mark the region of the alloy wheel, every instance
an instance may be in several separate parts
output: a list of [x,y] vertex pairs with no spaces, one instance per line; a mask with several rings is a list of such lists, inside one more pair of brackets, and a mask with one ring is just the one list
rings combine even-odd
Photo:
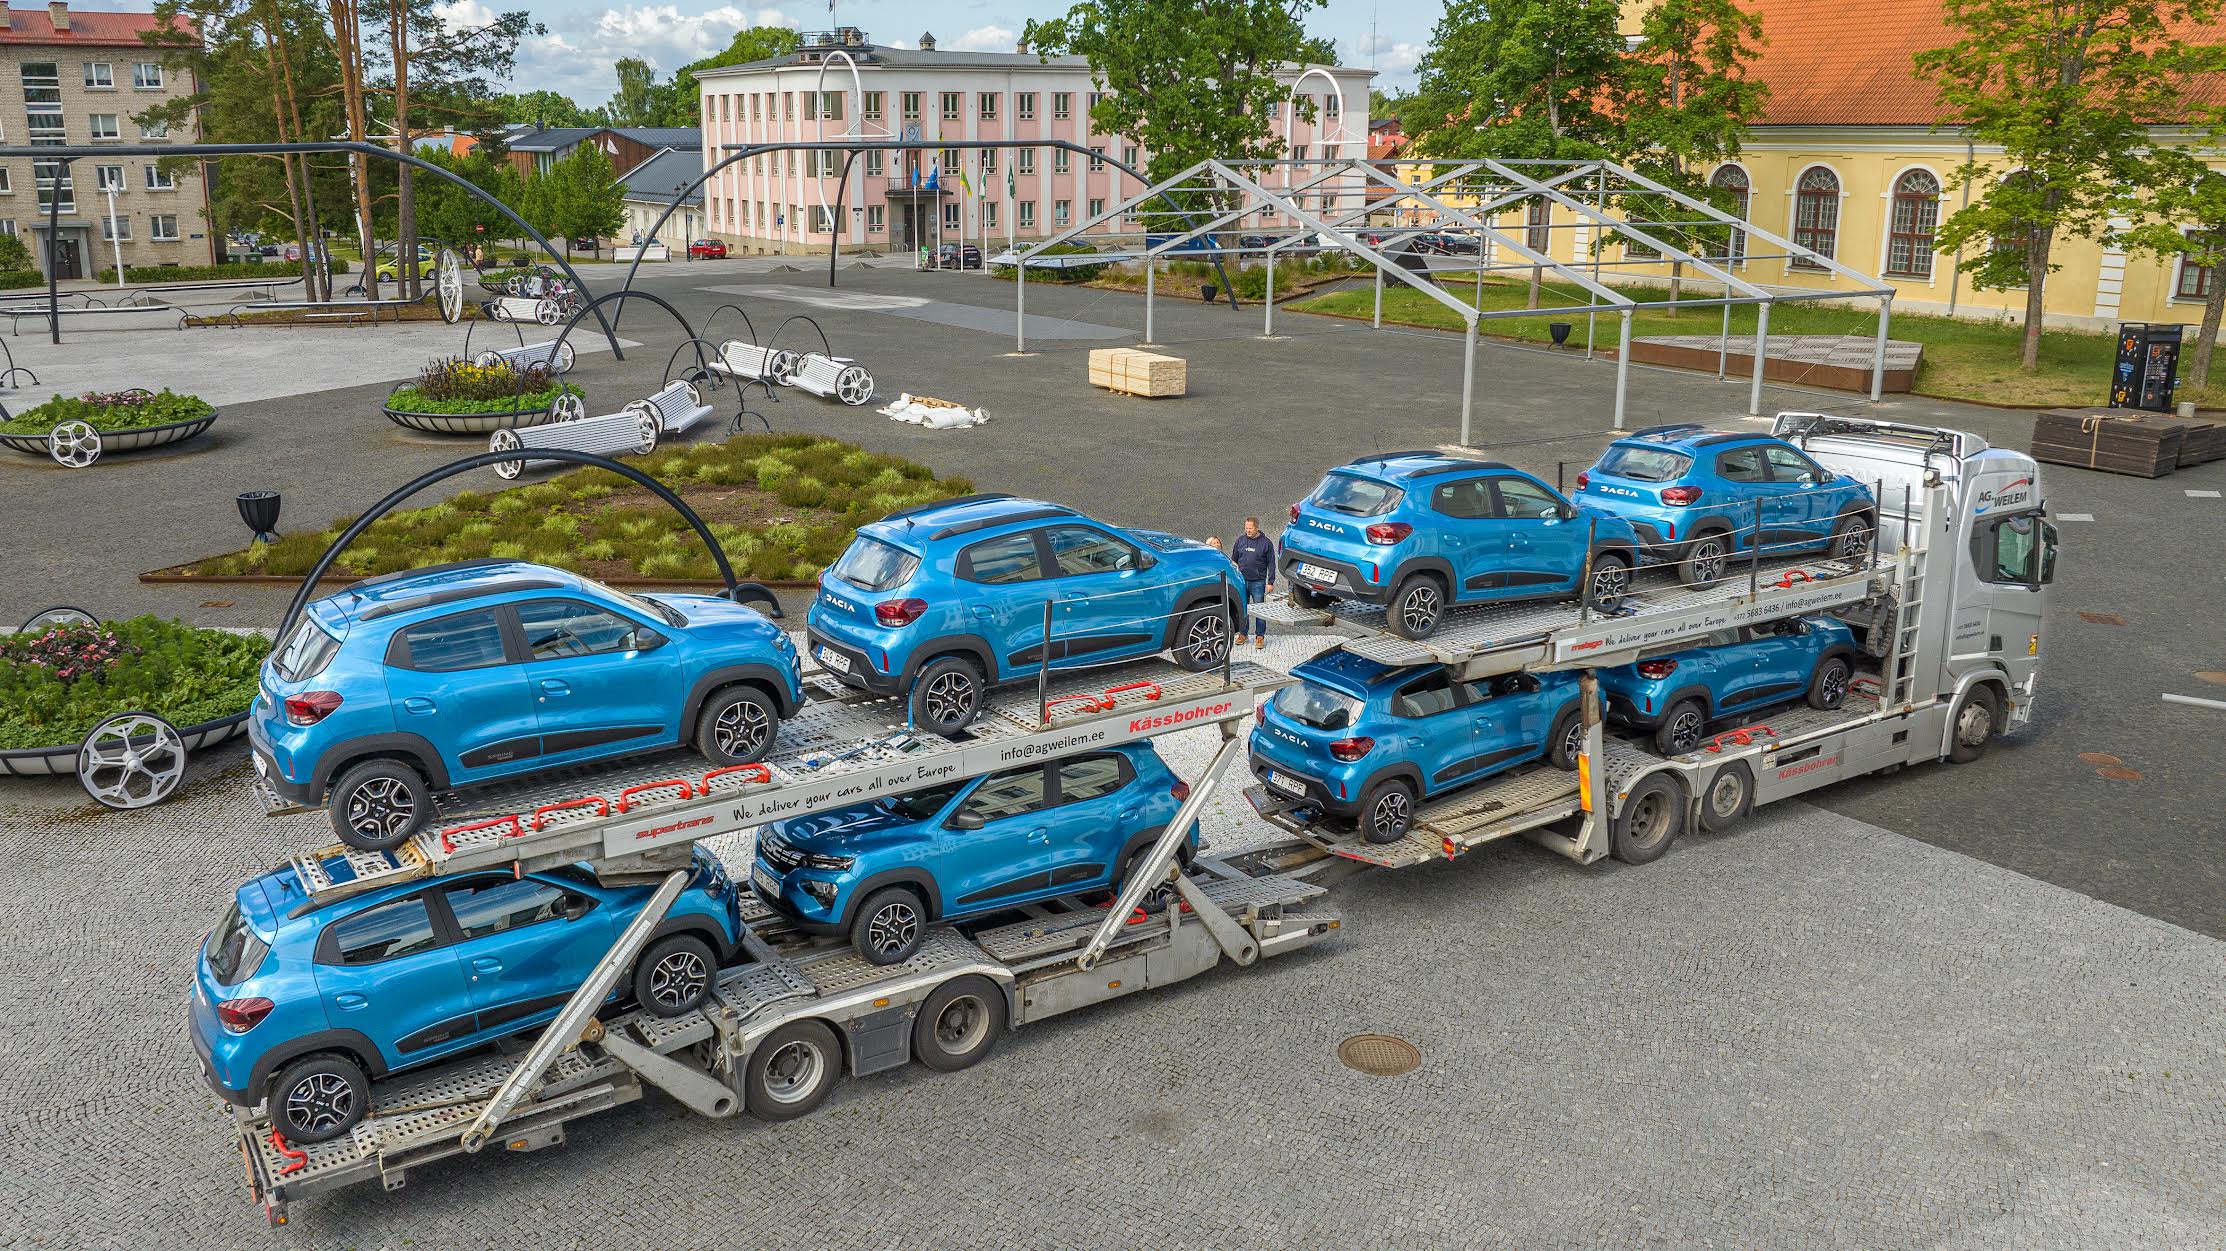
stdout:
[[1719,542],[1711,539],[1696,544],[1689,559],[1693,582],[1704,584],[1716,581],[1723,573],[1725,558],[1723,548]]
[[1688,708],[1673,718],[1671,725],[1671,742],[1673,747],[1680,752],[1688,751],[1699,743],[1704,720],[1699,711]]
[[972,707],[974,699],[974,683],[966,673],[954,671],[939,675],[930,682],[925,693],[924,702],[931,721],[938,725],[955,725],[967,716]]
[[1581,718],[1573,719],[1563,738],[1563,755],[1573,762],[1582,752],[1586,733],[1584,724]]
[[1377,832],[1388,835],[1396,831],[1403,831],[1409,820],[1410,810],[1409,802],[1404,793],[1394,790],[1388,792],[1379,798],[1372,812],[1372,821]]
[[1440,596],[1434,585],[1425,582],[1414,586],[1401,600],[1400,611],[1403,624],[1418,635],[1427,633],[1435,627],[1441,608]]
[[708,971],[699,955],[691,950],[679,950],[667,954],[652,968],[649,981],[649,996],[658,1006],[677,1009],[698,999],[708,981]]
[[284,1113],[288,1126],[298,1133],[314,1134],[329,1131],[346,1122],[353,1110],[354,1091],[344,1079],[332,1073],[312,1073],[299,1080],[288,1093],[284,1104]]
[[1228,651],[1228,623],[1226,618],[1217,613],[1209,613],[1194,620],[1189,629],[1186,645],[1193,661],[1203,664],[1218,663]]
[[1595,604],[1605,606],[1617,602],[1627,593],[1629,581],[1628,571],[1619,563],[1608,562],[1596,566],[1593,574],[1592,589]]
[[714,736],[716,745],[723,754],[738,759],[748,759],[764,745],[771,730],[770,720],[764,708],[755,699],[738,699],[723,710],[715,723]]
[[392,778],[374,778],[356,787],[347,804],[347,819],[351,829],[379,839],[390,839],[411,826],[416,816],[414,799],[404,783]]
[[867,926],[866,936],[868,943],[875,951],[886,954],[902,951],[912,944],[918,934],[919,920],[917,912],[909,903],[893,902],[885,905],[873,915]]
[[1836,705],[1845,698],[1848,688],[1848,676],[1846,668],[1840,665],[1832,665],[1824,675],[1821,684],[1821,693],[1828,704]]

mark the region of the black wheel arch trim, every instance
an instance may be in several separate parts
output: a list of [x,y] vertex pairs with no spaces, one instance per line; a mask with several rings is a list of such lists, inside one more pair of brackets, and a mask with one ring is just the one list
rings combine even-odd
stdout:
[[333,781],[348,768],[372,759],[401,759],[413,765],[433,789],[445,789],[450,785],[445,763],[430,741],[419,735],[399,731],[356,737],[328,749],[320,758],[314,774],[316,793],[320,799],[328,795]]
[[715,958],[721,967],[725,964],[739,945],[728,940],[717,924],[707,917],[696,913],[675,917],[669,917],[653,930],[643,949],[644,953],[658,942],[679,935],[691,935],[703,939],[712,950]]
[[372,1080],[383,1078],[388,1072],[382,1054],[366,1035],[351,1029],[327,1029],[302,1036],[268,1052],[256,1061],[250,1072],[248,1090],[239,1093],[256,1103],[263,1100],[268,1082],[280,1068],[311,1055],[324,1052],[336,1053],[353,1062]]
[[713,694],[727,686],[745,684],[760,687],[772,700],[777,714],[784,720],[794,715],[799,705],[791,695],[783,675],[771,665],[762,662],[719,667],[697,678],[684,705],[682,721],[683,733],[693,739],[694,724],[704,702]]
[[946,656],[960,655],[972,660],[992,687],[999,683],[1000,668],[995,659],[995,654],[985,639],[975,634],[939,635],[907,659],[902,671],[902,685],[907,686],[929,664]]
[[924,897],[930,915],[924,920],[931,924],[940,920],[944,913],[943,899],[938,884],[923,868],[901,867],[874,874],[852,888],[838,927],[838,932],[847,931],[855,920],[857,911],[864,901],[883,888],[898,885],[907,885],[919,888]]

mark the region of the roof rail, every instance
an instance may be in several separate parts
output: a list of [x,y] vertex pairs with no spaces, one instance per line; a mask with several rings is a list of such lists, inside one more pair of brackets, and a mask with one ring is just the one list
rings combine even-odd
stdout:
[[1075,510],[1063,505],[1047,504],[1039,507],[1001,516],[977,518],[938,528],[928,535],[931,542],[996,526],[1060,517],[1080,516]]
[[523,563],[516,558],[502,557],[483,557],[460,561],[404,569],[358,580],[345,589],[356,590],[379,585],[401,579],[495,565]]
[[1706,430],[1704,424],[1692,422],[1664,424],[1636,429],[1621,437],[1630,438],[1647,437],[1660,438],[1675,434]]
[[928,502],[892,512],[882,518],[883,522],[906,520],[932,510],[1013,498],[1009,493],[989,492]]
[[1902,441],[1920,447],[1926,455],[1946,453],[1960,460],[1989,446],[1983,438],[1971,433],[1935,426],[1847,417],[1818,412],[1782,411],[1774,419],[1772,431],[1774,435],[1804,446],[1809,437],[1852,437]]
[[1513,467],[1503,462],[1461,459],[1455,463],[1427,467],[1415,471],[1407,476],[1415,479],[1426,478],[1450,473],[1477,470],[1507,470]]
[[533,590],[562,589],[566,584],[548,579],[514,579],[490,584],[451,588],[378,604],[361,614],[359,621],[368,622],[388,616],[437,605],[488,596]]
[[1355,458],[1349,464],[1366,464],[1406,458],[1431,458],[1446,457],[1448,453],[1433,449],[1392,452],[1381,452]]

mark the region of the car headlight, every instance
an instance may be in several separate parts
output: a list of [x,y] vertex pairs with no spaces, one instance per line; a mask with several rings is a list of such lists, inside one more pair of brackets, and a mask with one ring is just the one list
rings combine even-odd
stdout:
[[806,879],[799,883],[805,892],[824,906],[832,906],[840,888],[836,883]]
[[802,861],[806,867],[833,871],[849,870],[855,863],[855,857],[822,855],[824,854],[805,854]]

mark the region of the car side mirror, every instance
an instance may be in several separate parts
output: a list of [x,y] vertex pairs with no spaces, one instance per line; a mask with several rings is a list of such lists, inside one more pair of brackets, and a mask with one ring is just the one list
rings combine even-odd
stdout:
[[982,829],[985,824],[984,820],[978,813],[970,811],[961,811],[950,817],[945,824],[948,829],[959,831],[970,831]]
[[592,908],[592,901],[583,896],[567,895],[558,910],[565,921],[575,921],[585,916]]
[[1578,510],[1572,505],[1563,504],[1558,507],[1558,517],[1564,521],[1573,521],[1579,516]]
[[629,637],[629,649],[636,651],[651,651],[663,646],[667,641],[664,636],[646,627],[636,626]]

